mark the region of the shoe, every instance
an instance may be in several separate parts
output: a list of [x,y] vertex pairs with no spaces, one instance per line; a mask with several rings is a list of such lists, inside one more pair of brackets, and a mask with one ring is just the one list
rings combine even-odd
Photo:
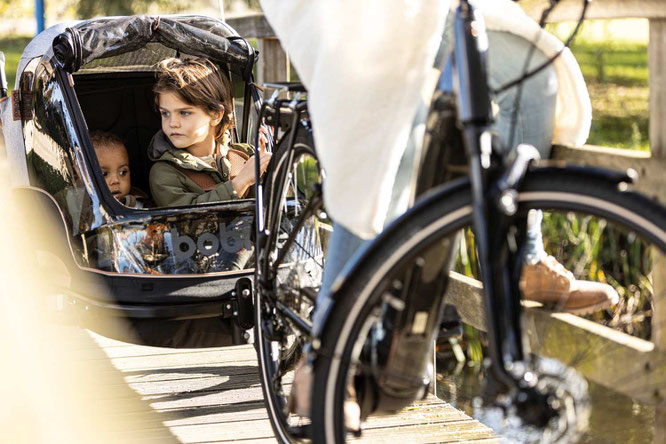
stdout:
[[292,385],[287,404],[287,408],[289,412],[301,416],[306,417],[310,416],[310,407],[313,381],[312,366],[306,362],[306,355],[304,353],[295,367]]
[[[295,367],[294,376],[292,387],[287,403],[288,412],[304,417],[310,417],[311,399],[313,380],[312,366],[307,361],[305,352]],[[358,435],[361,430],[361,412],[353,385],[347,386],[347,396],[344,405],[344,413],[345,425],[348,431]]]
[[524,265],[519,285],[525,299],[549,305],[554,305],[568,312],[579,314],[588,314],[605,308],[619,301],[619,296],[611,285],[591,281],[577,280],[570,271],[567,270],[551,255],[533,265]]

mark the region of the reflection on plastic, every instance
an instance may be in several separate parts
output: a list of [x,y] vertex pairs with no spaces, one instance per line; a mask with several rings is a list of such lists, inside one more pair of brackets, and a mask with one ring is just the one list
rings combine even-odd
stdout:
[[252,226],[252,216],[244,216],[233,218],[210,212],[202,215],[189,215],[174,221],[161,221],[155,218],[146,224],[122,224],[107,226],[99,229],[92,235],[86,237],[87,247],[83,259],[89,266],[106,271],[143,274],[200,274],[242,270],[252,266],[253,245],[250,237]]

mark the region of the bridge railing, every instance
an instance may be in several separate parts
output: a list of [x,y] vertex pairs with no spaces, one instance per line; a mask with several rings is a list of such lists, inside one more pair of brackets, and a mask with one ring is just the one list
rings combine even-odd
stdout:
[[[527,306],[529,339],[556,337],[558,344],[564,342],[573,345],[566,349],[550,349],[547,343],[539,346],[545,354],[568,362],[590,347],[596,347],[605,354],[603,365],[579,368],[590,380],[642,402],[665,405],[666,401],[666,286],[666,261],[659,257],[660,265],[654,270],[653,332],[651,341],[645,341],[569,314],[561,313],[549,313]],[[591,19],[648,18],[650,27],[648,48],[649,74],[650,152],[594,146],[575,147],[555,145],[552,157],[574,163],[624,170],[631,168],[640,173],[635,188],[666,203],[666,125],[662,125],[666,111],[666,2],[659,0],[594,0],[588,10],[587,17]],[[288,80],[290,73],[289,59],[262,14],[227,19],[242,36],[256,39],[261,52],[257,83]],[[446,297],[461,308],[461,315],[465,321],[480,328],[486,328],[479,282],[454,273],[451,287]],[[550,20],[554,22],[577,20],[581,11],[582,0],[562,0],[561,4],[552,12]],[[521,4],[528,14],[537,20],[548,0],[525,0]],[[666,418],[665,408],[660,408],[657,414]]]

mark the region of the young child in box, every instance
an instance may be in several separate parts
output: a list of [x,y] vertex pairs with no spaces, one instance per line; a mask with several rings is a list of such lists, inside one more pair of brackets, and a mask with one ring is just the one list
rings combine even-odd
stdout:
[[[229,81],[212,62],[204,58],[186,59],[170,58],[159,63],[157,77],[157,83],[154,89],[156,104],[161,115],[162,129],[153,137],[148,150],[149,156],[155,163],[151,169],[149,180],[152,194],[158,206],[188,205],[243,198],[255,181],[254,150],[249,144],[229,144],[227,131],[233,126],[232,104]],[[270,154],[262,152],[260,171],[264,172],[270,159]]]
[[100,131],[93,131],[90,135],[102,172],[108,187],[114,197],[124,205],[133,208],[145,208],[151,206],[148,196],[142,191],[131,186],[129,162],[128,154],[122,139],[116,135],[112,133]]

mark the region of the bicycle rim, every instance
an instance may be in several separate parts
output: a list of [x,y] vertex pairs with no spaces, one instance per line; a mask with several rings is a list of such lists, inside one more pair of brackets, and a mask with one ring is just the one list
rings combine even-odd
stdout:
[[[256,294],[256,345],[258,353],[261,382],[268,414],[277,438],[283,442],[291,442],[297,429],[305,424],[303,419],[288,412],[287,403],[290,391],[294,368],[302,354],[302,347],[307,339],[276,307],[277,301],[307,321],[314,304],[313,300],[319,290],[324,262],[324,249],[322,231],[326,228],[320,218],[322,212],[319,207],[310,212],[307,207],[315,192],[313,187],[320,182],[319,166],[313,151],[309,146],[300,143],[295,145],[291,155],[287,150],[279,151],[271,161],[265,181],[267,204],[277,203],[271,211],[267,211],[267,229],[274,230],[274,235],[264,249],[259,260],[262,274],[270,277],[270,288],[263,288],[259,285]],[[303,221],[299,228],[298,221]]]
[[[581,332],[570,324],[583,324],[589,330],[597,330],[600,324],[606,324],[613,334],[630,334],[622,337],[632,343],[649,348],[649,312],[653,279],[652,270],[658,255],[666,251],[666,217],[663,210],[640,196],[619,191],[617,186],[592,178],[586,180],[565,173],[547,175],[529,174],[520,197],[520,214],[524,217],[530,209],[541,209],[545,212],[544,233],[546,249],[574,273],[577,279],[600,281],[612,285],[620,295],[620,304],[583,318],[569,314],[559,315],[554,321],[547,311],[530,309],[524,317],[527,341],[537,359],[535,365],[543,374],[543,384],[569,391],[564,395],[575,398],[581,421],[568,425],[561,435],[522,424],[512,429],[504,427],[506,416],[498,426],[479,404],[479,392],[447,400],[486,421],[498,432],[515,441],[572,440],[579,437],[587,417],[587,383],[605,385],[629,392],[632,382],[625,373],[614,378],[607,368],[609,362],[608,353],[625,353],[625,349],[616,347],[601,335],[581,335],[590,341],[573,348],[562,341],[572,341],[572,336],[563,337],[561,331]],[[324,400],[313,416],[315,439],[324,439],[328,442],[342,442],[346,435],[342,405],[352,381],[381,378],[382,369],[367,361],[363,351],[374,340],[372,333],[378,324],[386,321],[376,315],[384,310],[387,285],[398,277],[401,269],[445,238],[453,238],[472,222],[469,192],[465,189],[435,205],[427,206],[407,219],[408,224],[391,233],[392,237],[372,254],[350,279],[326,327],[315,369],[315,398]],[[474,337],[456,335],[456,340],[443,344],[449,359],[457,363],[462,351],[465,369],[473,362],[480,378],[483,372],[483,332]],[[451,297],[451,291],[460,290],[469,279],[459,276],[451,281],[444,300],[457,308],[466,322],[465,332],[483,329],[482,306],[468,307],[462,305],[466,298]],[[461,249],[457,259],[458,272],[474,273],[473,237],[467,236],[472,245]],[[404,439],[419,439],[419,424],[401,428],[401,433],[412,427],[415,434]],[[364,438],[373,439],[374,428],[364,432]],[[614,254],[622,258],[622,264],[607,259]],[[564,363],[552,371],[551,361]],[[565,379],[558,379],[553,373],[566,373]],[[634,322],[626,322],[628,314],[634,315]],[[548,310],[563,309],[556,304]],[[363,408],[362,392],[358,397]]]

